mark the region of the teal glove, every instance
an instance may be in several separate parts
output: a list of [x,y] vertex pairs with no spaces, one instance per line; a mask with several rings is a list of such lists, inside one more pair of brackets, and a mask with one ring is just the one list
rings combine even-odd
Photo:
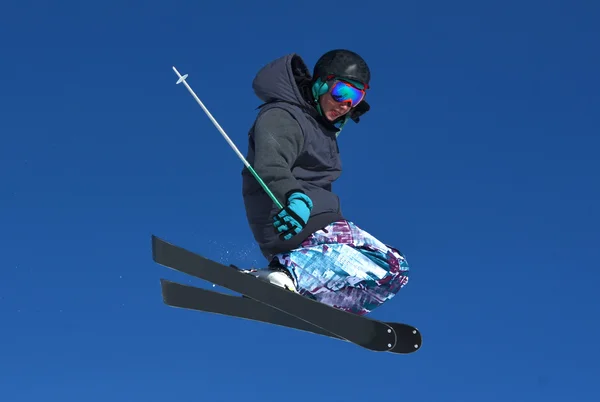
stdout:
[[274,217],[274,226],[277,232],[280,233],[280,238],[284,240],[288,240],[301,231],[306,225],[313,207],[313,202],[307,195],[296,191],[289,196],[287,206],[280,210]]

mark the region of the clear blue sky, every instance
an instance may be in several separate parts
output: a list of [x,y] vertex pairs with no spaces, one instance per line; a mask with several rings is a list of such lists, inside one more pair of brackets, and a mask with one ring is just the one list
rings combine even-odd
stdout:
[[[599,112],[600,108],[599,3],[592,1],[446,1],[307,3],[303,5],[273,1],[63,2],[8,0],[0,5],[0,247],[0,395],[9,402],[232,401],[363,401],[380,399],[415,402],[598,401],[599,303]],[[242,164],[183,86],[177,86],[172,66],[189,75],[189,82],[242,151],[259,102],[250,86],[259,67],[284,54],[298,51],[311,67],[321,53],[337,46],[359,51],[372,66],[371,111],[358,126],[350,123],[339,138],[345,172],[336,187],[348,218],[405,253],[412,267],[411,283],[391,302],[372,313],[375,318],[412,323],[424,331],[424,349],[408,357],[373,353],[345,343],[281,328],[167,307],[161,301],[159,277],[204,287],[203,283],[152,263],[149,237],[152,233],[220,261],[245,266],[264,264],[246,225],[240,190]]]

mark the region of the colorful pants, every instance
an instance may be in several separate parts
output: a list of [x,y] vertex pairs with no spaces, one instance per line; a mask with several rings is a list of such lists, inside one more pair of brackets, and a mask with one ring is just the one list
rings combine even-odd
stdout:
[[351,222],[345,221],[337,221],[314,233],[305,240],[300,247],[289,252],[274,255],[274,259],[291,273],[296,282],[298,292],[305,296],[334,307],[360,315],[366,314],[390,299],[408,282],[408,265],[404,257],[399,251],[384,244]]

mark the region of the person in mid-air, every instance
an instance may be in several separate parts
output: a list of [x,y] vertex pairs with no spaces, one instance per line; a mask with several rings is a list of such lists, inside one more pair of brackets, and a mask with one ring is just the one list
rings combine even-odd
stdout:
[[285,208],[279,209],[247,168],[242,171],[242,192],[248,222],[254,237],[269,263],[267,268],[249,271],[258,277],[331,306],[360,315],[366,314],[393,297],[408,281],[408,263],[400,251],[383,243],[343,216],[338,196],[332,191],[332,185],[342,172],[337,138],[343,126],[350,120],[357,122],[371,108],[364,99],[370,83],[370,71],[364,59],[355,52],[340,49],[327,52],[319,58],[311,74],[302,58],[294,53],[274,60],[259,70],[253,82],[253,90],[263,104],[249,133],[247,160]]

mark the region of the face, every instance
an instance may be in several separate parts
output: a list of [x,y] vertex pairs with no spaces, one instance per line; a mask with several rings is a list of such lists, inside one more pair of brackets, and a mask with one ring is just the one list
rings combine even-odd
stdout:
[[336,102],[328,91],[327,93],[321,96],[319,100],[324,115],[329,121],[333,121],[339,117],[344,115],[351,110],[350,103],[348,102]]

